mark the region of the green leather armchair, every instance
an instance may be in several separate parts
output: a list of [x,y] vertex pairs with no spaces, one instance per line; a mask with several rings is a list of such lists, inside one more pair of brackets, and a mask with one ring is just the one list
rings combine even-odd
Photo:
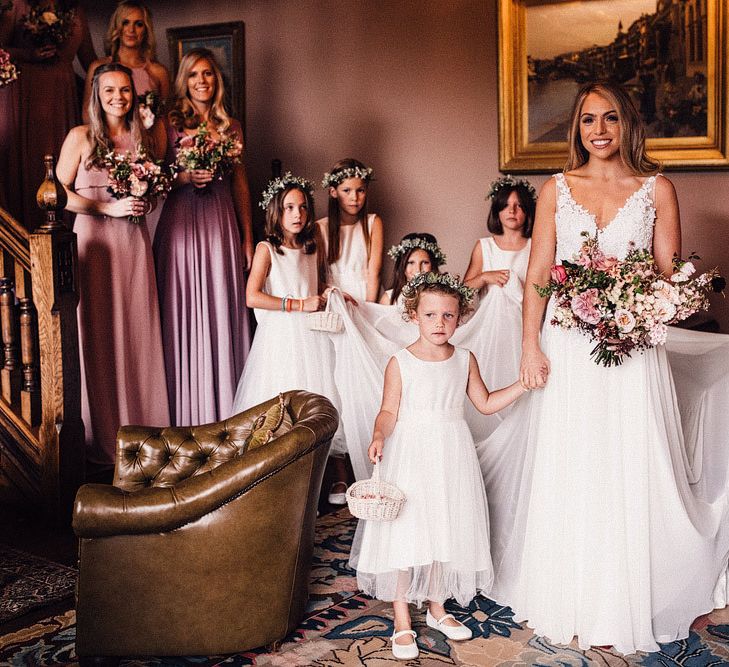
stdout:
[[80,540],[76,651],[83,664],[92,664],[97,656],[208,655],[238,652],[280,641],[298,625],[306,609],[318,495],[330,442],[338,424],[338,414],[328,399],[305,391],[286,392],[293,423],[291,430],[259,447],[246,451],[244,443],[256,416],[276,403],[276,398],[222,422],[187,428],[122,427],[118,436],[114,485],[87,484],[79,490],[74,505],[73,528]]

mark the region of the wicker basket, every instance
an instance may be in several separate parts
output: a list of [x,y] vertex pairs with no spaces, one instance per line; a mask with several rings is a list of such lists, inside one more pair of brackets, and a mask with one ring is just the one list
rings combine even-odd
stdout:
[[322,331],[332,333],[339,333],[344,329],[343,317],[338,313],[331,311],[330,306],[330,300],[328,298],[325,310],[306,314],[306,321],[307,325],[310,330]]
[[379,465],[375,463],[372,478],[353,483],[346,491],[346,498],[350,513],[357,518],[375,521],[390,521],[396,518],[406,499],[404,494],[396,486],[380,480]]

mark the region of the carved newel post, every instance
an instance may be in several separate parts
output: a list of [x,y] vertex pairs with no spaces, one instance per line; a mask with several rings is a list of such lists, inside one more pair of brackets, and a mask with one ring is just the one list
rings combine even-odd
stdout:
[[[81,420],[77,309],[79,300],[78,283],[78,257],[76,235],[62,223],[62,213],[68,199],[64,186],[56,180],[54,156],[46,155],[45,160],[46,176],[37,193],[37,203],[45,212],[46,220],[30,237],[31,266],[33,291],[32,298],[37,314],[41,386],[41,417],[39,441],[47,443],[42,454],[42,483],[50,498],[63,513],[69,510],[78,487],[84,480],[84,427]],[[28,371],[28,386],[32,385],[32,373]]]

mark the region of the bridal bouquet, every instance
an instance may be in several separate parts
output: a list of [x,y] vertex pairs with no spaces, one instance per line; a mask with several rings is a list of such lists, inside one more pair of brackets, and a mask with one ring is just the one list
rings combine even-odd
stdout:
[[586,239],[573,261],[565,261],[552,267],[548,284],[544,287],[534,285],[541,297],[555,295],[556,302],[551,324],[567,329],[578,329],[590,337],[596,344],[590,355],[594,362],[608,367],[620,364],[634,350],[647,349],[666,342],[668,325],[681,321],[700,310],[708,309],[708,292],[723,290],[726,281],[713,269],[694,278],[695,268],[692,262],[674,258],[672,275],[667,279],[658,272],[652,255],[646,250],[632,249],[622,261],[604,254],[598,246],[597,237],[584,232]]
[[[149,159],[143,151],[139,151],[135,157],[129,153],[121,154],[110,151],[103,158],[104,166],[108,171],[108,185],[107,190],[116,200],[131,196],[144,199],[148,202],[154,197],[167,195],[172,186],[172,181],[176,174],[162,166],[161,162],[155,162]],[[129,221],[138,224],[142,221],[142,216],[129,216]]]
[[207,123],[203,122],[198,127],[196,134],[183,137],[178,141],[178,150],[175,165],[178,170],[208,170],[213,172],[215,178],[221,179],[223,175],[231,171],[236,163],[240,163],[243,149],[242,142],[233,136],[221,133],[219,139],[214,139],[207,127]]
[[65,42],[73,26],[75,19],[75,10],[71,9],[66,11],[55,8],[49,5],[30,7],[30,12],[21,18],[21,25],[24,32],[36,47],[51,46],[59,46]]
[[16,66],[10,59],[9,53],[0,47],[0,88],[8,85],[17,79],[18,73]]

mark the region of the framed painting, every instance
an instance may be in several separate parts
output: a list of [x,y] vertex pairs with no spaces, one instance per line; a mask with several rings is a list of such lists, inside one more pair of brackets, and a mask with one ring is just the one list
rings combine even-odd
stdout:
[[668,169],[729,169],[729,134],[727,82],[727,0],[499,0],[499,166],[502,171],[525,173],[559,171],[566,162],[568,117],[575,94],[585,82],[607,78],[619,81],[627,88],[646,124],[648,152]]
[[240,121],[245,135],[245,63],[244,22],[227,22],[212,24],[171,28],[166,30],[172,68],[176,73],[182,56],[193,48],[206,48],[212,52],[222,71],[226,92],[226,108],[232,116]]

